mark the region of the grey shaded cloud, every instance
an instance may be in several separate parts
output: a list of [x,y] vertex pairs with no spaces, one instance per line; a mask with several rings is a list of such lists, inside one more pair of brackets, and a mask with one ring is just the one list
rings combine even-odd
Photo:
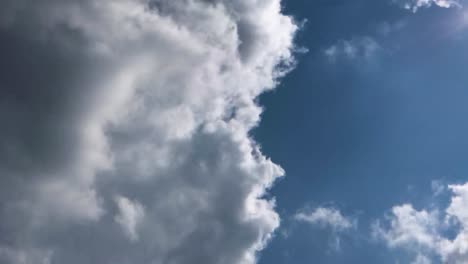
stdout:
[[126,197],[118,196],[114,199],[119,209],[119,214],[114,217],[115,222],[121,225],[122,229],[126,232],[130,240],[134,241],[138,240],[139,235],[138,232],[138,228],[143,218],[144,220],[144,209],[140,203],[129,200]]
[[264,247],[279,223],[279,217],[274,210],[274,201],[264,198],[268,188],[285,172],[260,152],[258,145],[249,137],[249,131],[259,123],[261,108],[254,103],[258,94],[273,88],[286,71],[277,65],[293,65],[293,40],[297,27],[291,18],[281,14],[280,0],[252,1],[205,1],[127,0],[105,1],[5,0],[0,9],[0,121],[3,125],[0,134],[0,262],[19,263],[256,263],[256,253]]

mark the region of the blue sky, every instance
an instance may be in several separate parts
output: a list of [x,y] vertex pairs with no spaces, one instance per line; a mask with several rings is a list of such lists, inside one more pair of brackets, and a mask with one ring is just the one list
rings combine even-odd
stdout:
[[[253,134],[261,143],[263,151],[285,169],[287,177],[274,186],[272,193],[277,197],[278,210],[283,217],[283,225],[271,244],[262,255],[261,263],[397,263],[408,263],[414,259],[403,250],[386,248],[385,244],[372,239],[371,223],[386,214],[392,206],[408,202],[420,208],[432,206],[435,202],[445,203],[442,198],[434,199],[430,182],[464,183],[468,174],[468,127],[466,121],[468,110],[466,99],[468,95],[466,65],[468,54],[466,50],[467,32],[466,11],[460,7],[444,8],[433,4],[413,12],[391,1],[284,1],[285,12],[306,23],[298,35],[299,45],[308,49],[307,53],[298,55],[298,67],[285,78],[278,89],[261,97],[260,101],[266,110],[260,125]],[[337,207],[342,213],[358,220],[357,228],[343,234],[340,250],[333,250],[327,241],[333,240],[333,230],[298,223],[291,216],[304,207]],[[356,50],[356,55],[345,54],[344,49],[346,45]],[[326,54],[331,47],[336,47],[337,52],[332,56]]]

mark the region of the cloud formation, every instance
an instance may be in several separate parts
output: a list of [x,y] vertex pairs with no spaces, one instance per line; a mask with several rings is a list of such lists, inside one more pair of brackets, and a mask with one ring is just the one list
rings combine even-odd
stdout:
[[257,250],[261,250],[279,224],[279,218],[274,209],[274,201],[263,198],[267,189],[285,172],[261,153],[258,146],[249,136],[249,131],[258,124],[261,108],[254,103],[257,95],[275,87],[277,80],[289,70],[293,63],[293,40],[297,27],[291,18],[282,14],[279,0],[254,1],[196,0],[123,0],[107,1],[5,0],[0,9],[0,123],[0,202],[0,262],[16,264],[87,263],[156,263],[255,263]]
[[[466,205],[468,202],[468,183],[460,185],[449,185],[448,188],[452,194],[450,203],[445,210],[435,209],[429,210],[425,209],[417,210],[410,204],[406,204],[393,207],[390,213],[384,221],[378,221],[374,224],[373,229],[374,236],[382,240],[391,248],[402,248],[416,254],[415,263],[429,263],[429,257],[433,255],[438,256],[443,263],[468,263],[468,209]],[[447,231],[456,234],[452,237],[447,235]]]

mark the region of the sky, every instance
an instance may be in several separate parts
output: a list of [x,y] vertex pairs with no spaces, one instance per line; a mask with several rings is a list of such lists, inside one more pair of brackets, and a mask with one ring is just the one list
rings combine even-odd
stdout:
[[[465,118],[468,110],[464,99],[468,96],[466,67],[467,15],[462,2],[455,2],[447,7],[445,1],[410,1],[398,3],[390,1],[284,1],[285,12],[304,24],[297,36],[297,45],[308,49],[307,53],[297,55],[298,64],[294,71],[284,78],[277,90],[261,96],[260,102],[265,108],[260,126],[253,133],[262,145],[262,150],[285,169],[287,175],[273,187],[272,193],[277,199],[277,210],[282,217],[282,225],[271,244],[262,254],[262,263],[467,263],[466,208],[460,208],[465,217],[456,219],[457,224],[445,226],[445,221],[453,216],[444,211],[459,198],[467,207],[466,193],[456,196],[447,186],[451,184],[465,186],[468,169],[466,165],[468,134]],[[336,210],[356,224],[344,231],[339,231],[318,221],[297,221],[294,216],[304,211],[313,213],[318,207]],[[415,214],[424,210],[435,215],[428,229],[412,234],[421,224],[401,215],[395,214],[391,211],[401,205],[411,205]],[[454,241],[457,234],[462,235],[452,250],[459,251],[459,257],[437,246],[440,236]],[[380,221],[386,234],[393,229],[396,233],[392,236],[376,235],[375,224]],[[397,231],[399,221],[414,228]],[[423,233],[432,233],[428,243],[420,239]]]
[[99,1],[3,0],[0,5],[0,264],[200,264],[405,263],[416,264],[441,263],[468,264],[468,140],[466,72],[468,31],[468,3],[463,0],[128,0]]

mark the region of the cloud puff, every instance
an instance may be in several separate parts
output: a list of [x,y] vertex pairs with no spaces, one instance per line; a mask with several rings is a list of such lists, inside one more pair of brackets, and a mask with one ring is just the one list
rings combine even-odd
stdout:
[[[410,204],[395,206],[387,217],[385,221],[378,221],[374,223],[373,230],[375,237],[381,239],[391,248],[402,248],[418,254],[415,261],[417,263],[417,259],[428,259],[428,256],[436,254],[445,263],[464,263],[468,262],[468,210],[466,206],[468,202],[468,183],[461,185],[449,185],[452,195],[449,206],[443,211],[435,209],[431,210],[417,210]],[[455,233],[453,238],[445,236],[447,230]]]
[[264,156],[248,133],[258,123],[261,109],[255,102],[257,95],[275,87],[278,80],[292,65],[293,38],[297,27],[291,18],[282,14],[279,0],[254,1],[194,0],[122,0],[108,1],[4,0],[0,12],[0,123],[0,231],[0,263],[170,263],[255,263],[257,250],[261,250],[279,224],[279,218],[274,209],[274,201],[263,198],[267,190],[284,171]]
[[141,222],[144,218],[144,209],[141,204],[137,202],[133,202],[127,198],[120,196],[116,196],[115,201],[119,210],[119,214],[114,217],[114,219],[117,223],[121,225],[122,229],[126,232],[130,239],[134,241],[138,239],[139,235],[138,234],[137,229]]
[[359,37],[348,40],[341,40],[329,47],[324,50],[324,54],[331,62],[335,62],[340,59],[345,59],[355,61],[367,62],[371,60],[377,53],[381,48],[377,41],[370,37]]
[[459,0],[395,0],[393,1],[400,5],[404,8],[412,11],[413,12],[417,12],[419,8],[427,8],[432,6],[433,5],[444,8],[458,7],[462,6]]
[[304,209],[295,214],[294,217],[295,220],[301,222],[306,223],[313,226],[317,226],[320,228],[325,228],[331,230],[330,245],[331,249],[338,252],[341,248],[341,237],[344,232],[356,229],[357,225],[357,219],[352,218],[344,216],[338,209],[331,207],[318,207],[312,210]]
[[431,188],[434,196],[438,196],[442,194],[446,190],[446,186],[444,185],[442,181],[438,180],[434,180],[432,181],[431,182]]
[[412,205],[408,204],[403,204],[405,205],[396,206],[392,208],[390,216],[388,216],[389,228],[385,229],[381,228],[379,221],[374,225],[374,235],[383,238],[390,247],[409,246],[415,244],[430,247],[435,243],[435,237],[438,220],[436,212],[429,212],[425,210],[418,211],[414,209]]
[[336,230],[344,230],[352,228],[355,226],[355,222],[351,219],[344,216],[342,214],[338,209],[332,208],[322,207],[318,207],[311,211],[305,212],[307,211],[302,211],[296,214],[294,217],[297,221],[305,222],[313,225],[317,225],[325,227],[329,227]]

